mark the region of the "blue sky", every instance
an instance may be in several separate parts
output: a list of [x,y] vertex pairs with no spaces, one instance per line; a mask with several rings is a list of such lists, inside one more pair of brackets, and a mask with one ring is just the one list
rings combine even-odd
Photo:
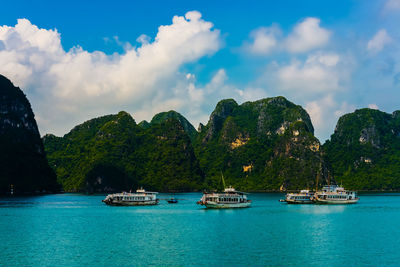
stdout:
[[216,103],[223,98],[233,98],[240,102],[281,95],[306,108],[312,118],[317,137],[323,142],[333,131],[338,117],[357,108],[367,107],[376,108],[390,113],[400,108],[400,34],[397,28],[400,21],[400,0],[364,1],[311,1],[35,1],[11,1],[2,3],[0,17],[0,73],[8,77],[25,91],[33,106],[41,133],[65,134],[75,125],[93,117],[125,110],[131,113],[138,122],[143,119],[149,120],[157,112],[175,109],[187,117],[196,127],[199,122],[206,123]]

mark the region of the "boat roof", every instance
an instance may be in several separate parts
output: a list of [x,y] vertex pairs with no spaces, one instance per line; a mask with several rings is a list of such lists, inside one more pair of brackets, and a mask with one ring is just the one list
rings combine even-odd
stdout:
[[158,194],[158,192],[150,192],[146,191],[144,192],[123,192],[111,194],[112,195],[137,195],[150,194],[148,195],[153,194]]
[[236,190],[234,191],[226,191],[220,192],[222,191],[210,192],[208,192],[206,191],[202,193],[206,194],[241,194],[246,195],[250,193],[240,191],[236,191]]
[[142,188],[138,188],[136,191],[136,193],[143,193],[154,194],[158,194],[158,192],[153,192],[147,191],[141,187]]

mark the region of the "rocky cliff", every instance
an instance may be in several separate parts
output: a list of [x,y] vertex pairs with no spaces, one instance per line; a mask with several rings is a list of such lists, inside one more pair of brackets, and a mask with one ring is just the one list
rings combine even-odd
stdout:
[[314,130],[309,115],[302,107],[294,104],[282,97],[275,97],[252,102],[247,102],[239,105],[232,99],[220,101],[211,115],[207,125],[199,127],[200,131],[194,143],[196,154],[206,175],[208,184],[212,187],[217,186],[222,174],[224,174],[226,182],[244,190],[280,190],[306,188],[314,188],[318,176],[320,184],[328,178],[328,172],[323,160],[319,140],[312,135]]
[[395,111],[392,115],[378,110],[364,108],[343,116],[339,119],[333,135],[323,146],[326,156],[326,160],[334,174],[338,182],[342,182],[345,186],[359,190],[400,190],[400,111]]
[[30,103],[22,91],[16,87],[6,78],[0,75],[0,174],[0,194],[4,194],[9,192],[12,184],[15,193],[25,193],[44,192],[57,190],[56,176],[52,169],[48,165],[42,142]]
[[171,111],[158,114],[149,122],[142,121],[139,126],[127,112],[92,119],[76,127],[63,137],[47,135],[43,138],[49,161],[57,173],[59,181],[67,191],[113,191],[133,189],[140,184],[148,189],[162,191],[188,191],[221,188],[221,176],[224,175],[226,183],[241,190],[258,191],[296,190],[306,188],[314,189],[318,180],[319,186],[329,183],[340,183],[349,188],[360,190],[400,190],[400,111],[389,114],[377,110],[363,109],[341,117],[331,138],[322,146],[313,133],[314,129],[309,116],[303,108],[282,97],[275,97],[239,104],[232,99],[221,100],[210,116],[208,123],[200,126],[198,131],[179,113]]

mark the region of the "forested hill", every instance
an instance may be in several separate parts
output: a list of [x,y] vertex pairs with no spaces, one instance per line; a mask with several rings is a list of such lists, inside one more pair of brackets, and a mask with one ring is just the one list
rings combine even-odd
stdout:
[[221,176],[224,175],[226,183],[240,190],[255,191],[297,190],[304,188],[315,188],[317,180],[320,186],[327,183],[342,183],[345,187],[358,190],[400,190],[400,110],[390,114],[377,110],[361,109],[341,117],[331,138],[322,146],[314,134],[313,126],[309,116],[303,108],[280,96],[241,104],[232,99],[221,100],[216,106],[206,125],[200,124],[198,132],[187,119],[176,111],[163,112],[155,115],[150,122],[143,121],[138,125],[129,113],[122,112],[89,120],[75,127],[61,138],[47,133],[41,140],[31,106],[25,95],[6,78],[0,74],[0,194],[9,193],[12,185],[15,193],[54,192],[60,189],[60,185],[67,191],[105,192],[135,189],[139,186],[158,191],[196,191],[221,188]]
[[76,127],[63,137],[47,135],[43,138],[50,164],[56,171],[59,181],[67,191],[113,191],[133,189],[138,186],[143,186],[150,190],[167,191],[189,191],[205,189],[214,189],[220,186],[221,174],[225,175],[226,182],[242,190],[256,191],[294,189],[315,186],[316,177],[319,176],[321,185],[326,179],[327,172],[320,150],[320,144],[313,134],[313,126],[306,111],[282,97],[276,97],[238,105],[234,100],[222,100],[216,107],[207,125],[201,127],[199,132],[179,113],[171,111],[158,114],[149,122],[144,121],[137,125],[132,117],[125,112],[93,119]]
[[198,133],[192,124],[183,116],[179,113],[175,111],[171,110],[172,111],[157,113],[152,119],[150,123],[146,121],[143,121],[139,123],[139,127],[140,126],[145,129],[149,128],[152,125],[159,124],[167,120],[168,119],[174,119],[178,121],[190,138],[192,140],[194,140]]
[[259,191],[296,190],[306,188],[314,189],[318,180],[319,186],[329,183],[341,183],[346,187],[358,190],[400,190],[400,111],[389,114],[376,110],[364,109],[345,115],[339,119],[336,129],[330,140],[322,146],[313,133],[314,129],[309,116],[303,108],[282,97],[272,97],[239,105],[232,98],[220,101],[210,116],[208,123],[200,126],[198,131],[180,114],[174,111],[165,112],[155,115],[150,122],[143,121],[138,125],[127,112],[92,119],[76,127],[63,137],[47,135],[43,138],[49,162],[57,174],[58,180],[67,191],[92,191],[96,192],[127,190],[142,186],[149,190],[166,191],[194,191],[221,188],[221,176],[224,175],[226,183],[240,190]]
[[14,86],[8,79],[0,75],[0,174],[0,195],[10,193],[12,185],[14,193],[36,193],[57,191],[59,187],[56,182],[56,176],[53,170],[49,166],[45,154],[43,145],[30,103],[24,94],[19,88]]
[[149,190],[166,191],[193,191],[202,189],[204,176],[200,169],[192,147],[191,142],[180,121],[173,118],[168,118],[143,128],[137,125],[134,119],[127,112],[121,112],[116,115],[110,115],[90,120],[76,127],[63,137],[58,137],[51,135],[45,135],[43,139],[50,164],[56,172],[59,181],[67,191],[83,191],[96,192],[129,190],[141,186]]
[[343,116],[339,119],[335,130],[330,140],[324,144],[323,149],[325,151],[327,163],[331,166],[334,176],[345,186],[359,190],[400,190],[400,111],[395,111],[392,115],[378,110],[365,108]]
[[211,115],[207,125],[200,127],[200,131],[194,143],[195,150],[202,169],[206,173],[207,184],[217,188],[221,173],[224,174],[226,182],[242,190],[256,191],[298,189],[303,188],[314,188],[318,175],[321,185],[327,179],[328,173],[322,158],[319,140],[312,135],[314,130],[309,115],[302,107],[294,104],[283,97],[274,97],[252,102],[247,102],[239,105],[232,99],[223,100],[219,102]]

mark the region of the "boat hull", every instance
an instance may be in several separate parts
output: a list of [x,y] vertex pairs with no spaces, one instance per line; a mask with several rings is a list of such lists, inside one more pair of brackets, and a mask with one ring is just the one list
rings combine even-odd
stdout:
[[207,207],[205,208],[214,209],[222,209],[239,208],[246,208],[250,206],[251,204],[251,202],[235,203],[218,203],[209,201],[204,204]]
[[158,203],[158,201],[102,201],[106,204],[112,206],[146,206],[157,205]]
[[310,199],[311,200],[290,200],[288,199],[283,201],[286,202],[288,204],[311,204],[315,203]]
[[354,199],[340,200],[322,199],[317,198],[314,200],[316,204],[353,204],[357,203],[359,199]]

